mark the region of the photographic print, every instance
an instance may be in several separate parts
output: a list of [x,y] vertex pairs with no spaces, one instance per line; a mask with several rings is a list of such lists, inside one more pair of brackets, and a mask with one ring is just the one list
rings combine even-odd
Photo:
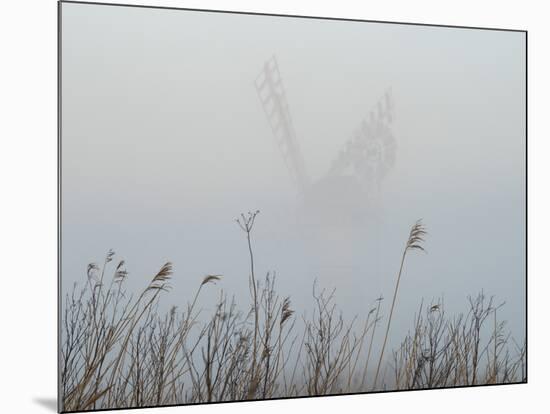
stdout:
[[526,334],[526,37],[525,31],[88,3],[59,2],[59,411],[67,412],[523,383],[527,381]]

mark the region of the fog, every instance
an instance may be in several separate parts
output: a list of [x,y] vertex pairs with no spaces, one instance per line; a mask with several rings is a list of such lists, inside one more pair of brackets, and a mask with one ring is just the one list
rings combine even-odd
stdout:
[[[87,263],[102,263],[110,247],[126,261],[131,289],[142,289],[166,260],[174,263],[173,289],[163,297],[163,304],[185,306],[205,274],[223,274],[223,280],[203,291],[204,308],[209,309],[220,288],[235,295],[243,308],[248,306],[248,249],[245,235],[234,220],[242,213],[260,210],[252,234],[256,274],[276,273],[278,292],[290,296],[296,313],[310,312],[313,281],[321,288],[336,288],[335,300],[346,315],[364,314],[381,294],[385,299],[382,312],[387,314],[403,250],[411,226],[421,217],[427,229],[426,252],[412,251],[406,260],[391,332],[395,339],[403,337],[421,300],[431,301],[443,296],[448,313],[467,311],[467,297],[482,291],[507,304],[499,312],[516,338],[523,341],[525,326],[525,45],[524,33],[404,25],[69,4],[64,4],[62,35],[62,283],[64,293],[76,282],[85,283]],[[362,181],[346,173],[330,174],[331,166],[350,140],[387,92],[391,93],[392,119],[384,124],[394,159],[384,161],[385,172]],[[295,137],[308,179],[303,189],[283,157],[257,92],[255,81],[273,55],[278,63]]]

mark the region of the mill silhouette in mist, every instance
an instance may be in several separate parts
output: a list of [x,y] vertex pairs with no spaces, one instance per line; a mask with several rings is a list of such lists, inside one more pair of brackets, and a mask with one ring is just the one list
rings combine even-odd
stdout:
[[381,182],[395,164],[397,144],[391,129],[394,119],[394,105],[391,88],[388,88],[373,108],[359,124],[332,162],[324,175],[313,181],[309,175],[294,127],[281,74],[276,57],[273,56],[263,64],[262,70],[255,80],[256,90],[270,125],[278,147],[294,183],[307,208],[318,212],[320,221],[332,220],[336,217],[361,214],[358,210],[366,211],[362,208],[370,202],[379,190]]

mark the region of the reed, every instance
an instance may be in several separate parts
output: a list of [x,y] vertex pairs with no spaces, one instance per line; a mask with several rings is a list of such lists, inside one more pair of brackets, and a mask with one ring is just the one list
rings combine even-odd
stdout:
[[411,228],[407,242],[403,251],[399,270],[395,286],[389,317],[387,322],[383,345],[382,346],[376,371],[373,384],[373,388],[376,388],[378,378],[386,346],[396,302],[397,296],[402,274],[406,256],[409,251],[416,250],[425,251],[421,244],[425,241],[423,237],[427,234],[421,220],[418,220]]
[[[391,353],[392,361],[383,363],[407,252],[423,249],[424,228],[420,220],[412,227],[402,257],[374,377],[370,379],[369,362],[377,349],[377,326],[383,321],[381,296],[361,315],[346,320],[335,302],[335,292],[321,289],[314,283],[312,293],[314,308],[298,316],[290,297],[277,293],[275,275],[269,272],[259,279],[254,264],[252,232],[258,212],[242,215],[237,221],[245,233],[250,267],[249,272],[250,304],[242,308],[221,289],[213,311],[209,316],[200,308],[201,292],[223,282],[222,275],[206,275],[196,281],[196,288],[182,308],[173,307],[166,313],[158,312],[162,295],[169,290],[174,276],[174,268],[171,262],[164,263],[140,293],[134,296],[125,288],[129,276],[123,260],[116,260],[116,253],[110,249],[101,265],[92,263],[88,266],[86,282],[81,289],[76,286],[64,298],[60,358],[61,410],[66,412],[99,409],[323,395],[390,389],[415,389],[467,385],[525,382],[525,345],[518,344],[507,332],[505,322],[498,322],[497,311],[503,304],[497,305],[483,293],[468,299],[467,313],[447,317],[443,300],[420,306],[411,331]],[[380,372],[394,372],[388,381]]]

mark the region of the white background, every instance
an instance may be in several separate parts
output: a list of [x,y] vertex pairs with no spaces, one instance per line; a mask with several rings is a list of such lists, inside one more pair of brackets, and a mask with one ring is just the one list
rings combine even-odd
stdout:
[[[54,0],[12,0],[1,3],[0,10],[0,253],[1,260],[0,333],[0,408],[2,412],[53,412],[56,393],[56,287],[57,228],[56,217],[57,154],[56,139],[56,66],[57,6]],[[241,413],[299,411],[391,412],[395,411],[453,413],[490,411],[504,413],[515,413],[547,405],[543,393],[547,390],[549,345],[547,298],[550,288],[546,271],[546,252],[549,199],[545,193],[548,140],[547,104],[548,100],[548,22],[541,2],[529,1],[396,1],[361,2],[348,0],[330,1],[266,0],[261,2],[240,0],[166,1],[148,0],[146,4],[185,7],[397,21],[527,29],[529,33],[529,239],[529,385],[524,385],[339,397],[172,408],[157,411],[143,410],[138,412]]]

